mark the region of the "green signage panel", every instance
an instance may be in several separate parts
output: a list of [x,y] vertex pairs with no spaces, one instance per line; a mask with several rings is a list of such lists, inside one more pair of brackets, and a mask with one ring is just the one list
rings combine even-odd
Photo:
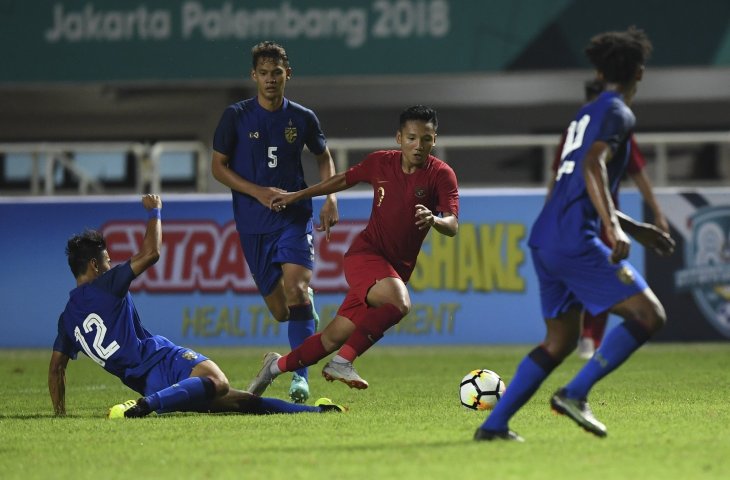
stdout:
[[[697,0],[686,6],[682,2],[615,0],[611,3],[583,0],[245,0],[123,1],[115,0],[0,0],[0,83],[115,82],[175,82],[237,79],[248,74],[251,45],[270,38],[287,47],[296,76],[443,74],[545,68],[570,68],[587,67],[581,51],[591,34],[608,29],[623,29],[632,23],[647,30],[657,46],[653,65],[730,65],[729,1],[723,0]],[[688,25],[694,25],[692,43],[677,32],[688,32]]]

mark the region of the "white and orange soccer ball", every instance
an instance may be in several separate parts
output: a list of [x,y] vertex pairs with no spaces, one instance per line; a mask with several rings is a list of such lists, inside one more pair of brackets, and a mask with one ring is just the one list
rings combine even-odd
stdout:
[[460,400],[462,405],[467,408],[480,411],[492,409],[496,404],[504,393],[506,388],[506,385],[498,374],[488,369],[478,369],[470,372],[462,379],[459,389]]

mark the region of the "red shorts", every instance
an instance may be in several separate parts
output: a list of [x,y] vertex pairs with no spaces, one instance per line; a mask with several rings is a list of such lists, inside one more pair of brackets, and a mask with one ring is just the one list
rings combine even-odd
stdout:
[[374,254],[356,254],[344,257],[343,265],[346,280],[349,286],[349,290],[338,311],[337,315],[347,318],[356,324],[364,315],[368,307],[366,300],[370,288],[379,280],[390,277],[401,278],[390,263],[382,257]]

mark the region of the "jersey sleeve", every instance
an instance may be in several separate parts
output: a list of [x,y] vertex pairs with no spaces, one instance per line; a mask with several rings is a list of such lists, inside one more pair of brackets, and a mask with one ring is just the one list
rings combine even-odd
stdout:
[[627,167],[627,171],[630,175],[634,175],[639,173],[645,168],[646,162],[644,156],[640,150],[633,134],[632,134],[630,138],[630,148],[629,161]]
[[309,130],[310,132],[305,142],[306,145],[310,152],[315,155],[320,155],[326,150],[326,139],[324,134],[322,131],[320,123],[313,111],[309,111]]
[[238,140],[237,137],[237,131],[235,123],[236,117],[236,111],[233,106],[229,106],[225,110],[222,115],[214,134],[213,145],[214,150],[229,157],[233,155]]
[[563,148],[566,140],[566,136],[567,132],[564,132],[561,137],[560,141],[556,149],[556,150],[551,167],[553,172],[557,173],[561,159],[562,153]]
[[437,178],[437,203],[436,207],[438,212],[442,214],[450,213],[457,217],[459,214],[459,196],[456,176],[453,170],[449,166],[439,170]]
[[94,285],[101,289],[121,298],[127,294],[130,284],[136,277],[131,267],[131,262],[129,261],[117,266],[106,272],[94,281]]
[[348,186],[351,186],[361,182],[365,182],[370,183],[370,179],[371,179],[379,157],[378,152],[375,152],[370,154],[363,160],[346,171],[345,175],[345,179]]
[[620,105],[616,104],[612,104],[607,110],[602,122],[600,130],[596,139],[598,141],[602,141],[608,144],[614,154],[622,143],[626,140],[630,131],[633,127],[634,121],[632,114]]
[[58,321],[58,330],[56,338],[53,345],[53,351],[57,351],[73,359],[77,359],[77,354],[79,350],[75,343],[65,334],[63,327],[63,314],[60,314]]

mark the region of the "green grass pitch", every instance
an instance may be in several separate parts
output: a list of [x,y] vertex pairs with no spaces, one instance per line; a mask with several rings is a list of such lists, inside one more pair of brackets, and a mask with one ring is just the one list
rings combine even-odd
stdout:
[[[730,479],[730,343],[707,344],[651,344],[642,349],[619,370],[596,386],[590,399],[595,415],[608,426],[608,438],[596,439],[565,418],[553,415],[548,406],[549,395],[579,369],[583,362],[573,356],[561,365],[513,420],[510,426],[527,439],[525,443],[475,443],[471,436],[486,414],[467,410],[459,404],[457,388],[462,376],[474,368],[489,368],[501,374],[508,384],[517,364],[532,346],[404,347],[376,347],[356,363],[359,371],[370,383],[368,391],[354,391],[339,383],[329,384],[320,377],[321,364],[311,368],[313,397],[327,396],[350,407],[348,414],[256,416],[178,414],[112,422],[104,417],[108,407],[136,395],[85,357],[70,363],[67,373],[67,418],[53,418],[46,384],[49,350],[0,350],[0,479],[73,479],[172,478],[205,479],[557,479]],[[199,349],[222,366],[233,386],[244,387],[259,368],[263,348]],[[288,376],[277,380],[266,394],[286,399]]]

